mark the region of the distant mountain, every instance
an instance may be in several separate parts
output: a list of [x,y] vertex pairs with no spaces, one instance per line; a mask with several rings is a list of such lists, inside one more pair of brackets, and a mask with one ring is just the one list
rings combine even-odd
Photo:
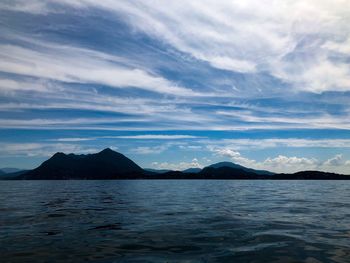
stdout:
[[188,168],[188,169],[181,171],[184,173],[198,173],[203,169],[199,168]]
[[4,168],[0,168],[0,172],[4,172],[6,174],[10,173],[14,173],[18,172],[23,171],[23,169],[13,168],[6,167]]
[[222,162],[211,165],[202,169],[196,168],[191,168],[184,171],[173,171],[149,169],[145,170],[124,155],[108,148],[96,154],[81,155],[58,153],[54,154],[51,158],[44,162],[37,168],[30,171],[19,171],[14,173],[4,174],[0,175],[0,179],[52,180],[85,179],[99,180],[104,179],[205,179],[256,180],[254,179],[267,180],[350,180],[350,175],[346,175],[316,171],[305,171],[289,174],[275,174],[268,171],[260,170],[256,170],[229,162]]
[[256,173],[249,171],[246,169],[237,168],[225,166],[220,166],[216,168],[211,166],[207,167],[205,167],[198,175],[204,178],[209,179],[263,179],[267,177],[267,175],[260,175]]
[[144,170],[152,173],[162,174],[163,173],[169,172],[172,170],[162,169],[156,169],[148,168],[144,168]]
[[1,170],[0,171],[0,176],[1,176],[6,174],[7,173]]
[[211,165],[208,167],[216,168],[227,167],[244,170],[245,171],[253,173],[260,175],[273,175],[276,173],[269,172],[271,171],[261,170],[257,170],[250,168],[245,167],[238,164],[237,164],[230,162],[220,162]]
[[26,173],[20,176],[20,179],[31,179],[35,180],[43,179],[47,180],[54,179],[111,179],[138,178],[143,176],[144,170],[131,160],[123,155],[108,148],[100,152],[95,154],[80,155],[59,153],[54,154],[50,159],[46,161],[37,168]]
[[272,178],[276,179],[295,180],[348,180],[350,179],[350,175],[346,175],[333,173],[318,171],[301,171],[291,174],[277,174]]
[[19,170],[19,171],[11,173],[8,173],[0,174],[0,180],[4,180],[13,179],[17,178],[27,172],[29,171],[27,170]]

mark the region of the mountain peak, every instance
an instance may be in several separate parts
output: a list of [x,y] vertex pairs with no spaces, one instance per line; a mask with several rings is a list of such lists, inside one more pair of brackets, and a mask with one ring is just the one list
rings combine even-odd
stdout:
[[99,153],[116,153],[116,151],[114,151],[110,148],[109,147],[104,149]]
[[62,152],[57,152],[50,158],[54,158],[66,156],[66,154]]
[[109,148],[107,148],[98,153],[77,155],[75,154],[66,154],[59,152],[55,154],[49,159],[43,163],[37,168],[25,174],[23,178],[26,179],[111,179],[131,177],[137,175],[141,176],[144,170],[131,160],[122,154],[115,151]]

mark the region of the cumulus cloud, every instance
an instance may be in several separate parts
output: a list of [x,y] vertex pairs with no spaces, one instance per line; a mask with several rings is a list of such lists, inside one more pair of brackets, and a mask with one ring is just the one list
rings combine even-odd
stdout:
[[268,158],[258,165],[259,166],[265,167],[265,169],[270,169],[273,171],[283,172],[290,171],[311,170],[316,169],[317,166],[318,168],[319,162],[317,159],[312,158],[298,157],[294,156],[290,157],[280,155],[274,158]]
[[324,164],[324,165],[329,166],[338,166],[344,164],[345,160],[344,162],[342,154],[338,154],[332,158],[328,159]]
[[242,156],[240,152],[233,150],[229,148],[215,148],[209,148],[217,155],[227,157],[231,160],[241,165],[256,169],[262,169],[282,173],[295,172],[305,170],[320,170],[332,172],[349,173],[349,168],[350,168],[348,164],[350,161],[343,160],[342,156],[343,155],[339,154],[325,161],[321,161],[315,158],[308,158],[304,157],[292,156],[279,155],[275,157],[269,157],[262,161],[259,161]]

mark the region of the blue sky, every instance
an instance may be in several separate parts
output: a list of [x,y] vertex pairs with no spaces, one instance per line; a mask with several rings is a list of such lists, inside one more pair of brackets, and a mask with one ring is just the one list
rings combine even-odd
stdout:
[[125,154],[144,167],[168,169],[183,169],[191,167],[202,167],[217,161],[229,160],[246,166],[280,172],[290,172],[307,169],[350,173],[350,27],[350,1],[318,1],[308,0],[286,1],[146,1],[94,1],[90,0],[68,1],[4,0],[0,5],[0,167],[33,168],[57,151],[92,154],[108,146]]

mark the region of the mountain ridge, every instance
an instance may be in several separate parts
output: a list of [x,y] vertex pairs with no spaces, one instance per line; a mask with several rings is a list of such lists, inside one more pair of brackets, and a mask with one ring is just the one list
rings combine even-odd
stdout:
[[245,167],[241,165],[231,162],[217,162],[219,163],[212,164],[209,166],[208,167],[218,168],[223,167],[228,167],[237,169],[241,169],[247,171],[247,172],[251,172],[262,175],[272,175],[276,173],[274,173],[269,171],[263,170],[259,170],[251,168]]
[[143,173],[145,171],[131,160],[122,154],[114,151],[108,148],[94,154],[79,155],[71,154],[65,154],[61,152],[57,152],[53,156],[36,168],[22,175],[21,174],[22,179],[102,179],[117,179],[118,177],[129,176],[135,176]]
[[319,171],[302,171],[294,173],[274,173],[263,170],[257,170],[229,162],[221,162],[210,165],[200,170],[191,168],[183,171],[160,171],[143,169],[133,161],[124,155],[109,148],[107,148],[97,153],[89,154],[67,154],[60,152],[55,153],[52,157],[45,161],[35,169],[18,173],[14,173],[10,176],[1,176],[2,179],[10,179],[14,180],[18,179],[27,180],[69,180],[74,179],[78,180],[82,179],[93,180],[118,179],[229,179],[254,180],[258,179],[265,180],[341,180],[349,180],[350,176],[346,175]]

